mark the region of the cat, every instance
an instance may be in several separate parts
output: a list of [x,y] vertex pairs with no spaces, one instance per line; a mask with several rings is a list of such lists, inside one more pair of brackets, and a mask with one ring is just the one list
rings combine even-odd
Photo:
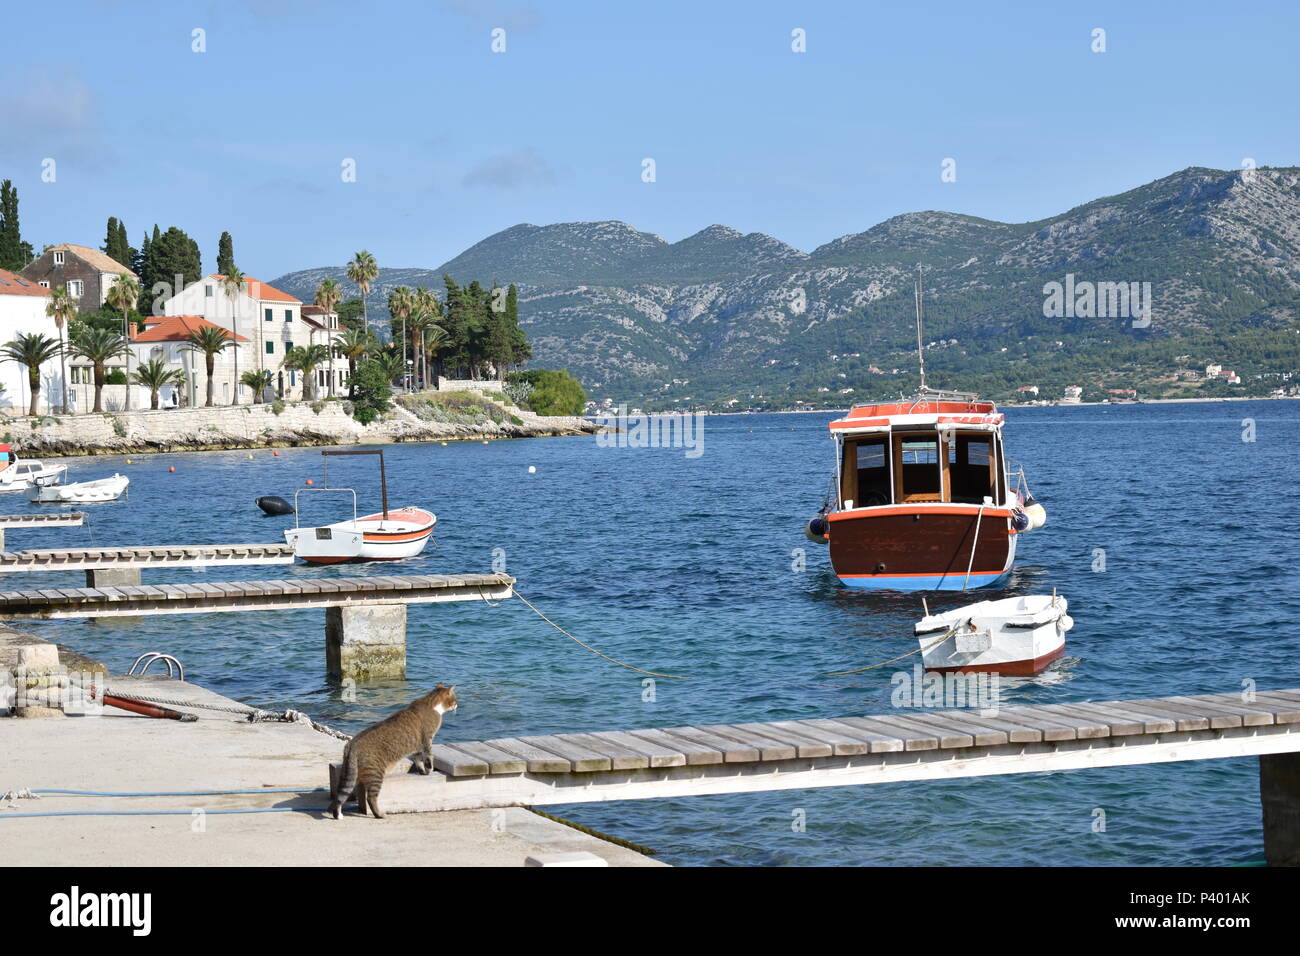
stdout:
[[341,819],[343,804],[354,790],[360,812],[365,815],[367,805],[376,818],[384,818],[378,799],[385,773],[406,756],[414,762],[412,771],[428,775],[433,769],[432,740],[439,728],[444,714],[457,708],[457,700],[454,687],[438,683],[430,693],[418,698],[406,707],[358,733],[345,747],[340,771],[329,809],[334,819]]

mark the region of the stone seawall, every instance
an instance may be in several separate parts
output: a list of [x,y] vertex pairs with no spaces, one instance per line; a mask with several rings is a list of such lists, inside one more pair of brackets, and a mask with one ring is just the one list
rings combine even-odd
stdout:
[[100,454],[112,454],[279,447],[578,435],[594,431],[594,426],[570,418],[550,419],[515,410],[522,424],[485,422],[471,425],[421,421],[401,408],[394,408],[383,419],[364,426],[349,416],[339,402],[285,404],[278,415],[270,405],[233,406],[13,418],[0,423],[1,437],[21,455],[32,458]]

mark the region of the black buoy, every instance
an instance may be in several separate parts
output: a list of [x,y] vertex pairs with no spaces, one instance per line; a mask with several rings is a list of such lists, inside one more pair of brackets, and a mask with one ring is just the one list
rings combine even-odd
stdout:
[[278,496],[263,496],[255,499],[255,504],[268,515],[276,516],[294,514],[294,507],[285,499]]

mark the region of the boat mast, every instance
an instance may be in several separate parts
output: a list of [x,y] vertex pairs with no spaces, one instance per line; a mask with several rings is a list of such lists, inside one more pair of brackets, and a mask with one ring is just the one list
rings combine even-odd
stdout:
[[914,294],[916,313],[916,321],[920,384],[920,391],[923,395],[926,391],[926,386],[922,338],[923,316],[923,291],[922,287],[923,267],[918,263],[917,277],[914,287]]

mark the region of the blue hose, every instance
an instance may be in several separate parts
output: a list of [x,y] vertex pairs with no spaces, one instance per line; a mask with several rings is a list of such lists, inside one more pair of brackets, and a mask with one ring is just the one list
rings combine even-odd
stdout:
[[36,795],[66,795],[108,797],[147,797],[170,796],[200,796],[234,794],[273,793],[295,793],[328,792],[328,788],[257,788],[259,789],[227,790],[171,791],[165,792],[110,792],[56,789],[34,790],[30,792]]
[[[279,793],[303,793],[328,792],[328,788],[258,788],[260,789],[145,792],[117,792],[58,789],[32,790],[33,795],[62,795],[118,798],[196,796]],[[192,815],[193,809],[179,810],[130,810],[108,811],[89,810],[67,811],[48,811],[10,814],[0,811],[0,820],[7,819],[70,816],[133,816],[156,815]],[[329,808],[297,807],[274,807],[270,808],[225,809],[204,810],[204,814],[237,814],[271,812],[324,812]]]
[[[135,816],[158,815],[193,815],[193,810],[114,810],[98,811],[53,811],[11,814],[0,813],[0,820],[9,819],[70,816]],[[272,808],[226,809],[203,810],[204,815],[215,814],[239,814],[277,812],[327,812],[328,808],[322,807],[276,807]]]

